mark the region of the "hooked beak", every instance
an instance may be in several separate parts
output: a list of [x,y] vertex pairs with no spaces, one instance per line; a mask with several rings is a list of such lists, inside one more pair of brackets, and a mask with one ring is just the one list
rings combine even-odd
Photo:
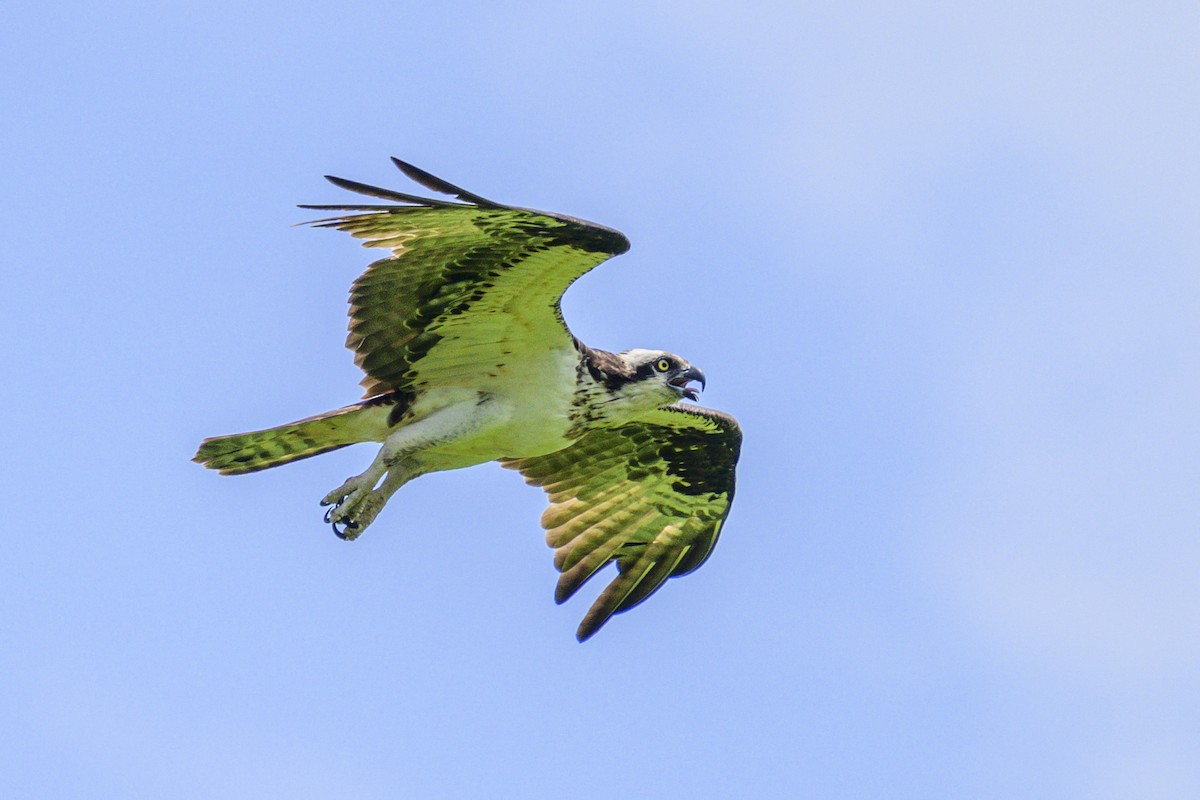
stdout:
[[697,367],[691,366],[673,378],[669,382],[670,385],[682,394],[682,396],[694,401],[698,400],[698,396],[696,390],[688,387],[689,381],[697,381],[700,385],[702,391],[706,384],[703,372]]

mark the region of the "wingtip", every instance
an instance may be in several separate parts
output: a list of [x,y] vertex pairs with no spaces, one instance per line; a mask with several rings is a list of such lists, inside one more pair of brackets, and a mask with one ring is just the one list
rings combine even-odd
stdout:
[[[339,188],[356,193],[391,201],[400,204],[430,207],[449,207],[462,205],[439,199],[421,197],[403,192],[396,191],[332,175],[324,175],[326,180]],[[349,206],[333,206],[350,210],[362,210]]]
[[410,163],[395,156],[389,156],[392,163],[407,177],[430,188],[427,182],[432,181],[440,183],[445,182],[422,169]]
[[581,643],[586,641],[596,634],[612,617],[612,613],[599,613],[593,608],[584,618],[581,622],[576,632],[576,639]]
[[358,191],[358,183],[347,179],[332,175],[327,174],[323,176],[325,180],[337,187],[351,191]]
[[400,171],[410,179],[430,190],[451,195],[465,202],[488,208],[503,208],[504,206],[453,184],[395,156],[390,156],[391,161]]

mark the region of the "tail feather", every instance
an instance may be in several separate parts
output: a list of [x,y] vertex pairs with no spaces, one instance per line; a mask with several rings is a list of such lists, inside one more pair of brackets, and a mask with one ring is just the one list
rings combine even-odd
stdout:
[[265,430],[207,438],[201,444],[192,460],[225,475],[245,474],[281,465],[327,452],[352,444],[373,439],[364,432],[364,422],[357,414],[369,406],[364,402]]

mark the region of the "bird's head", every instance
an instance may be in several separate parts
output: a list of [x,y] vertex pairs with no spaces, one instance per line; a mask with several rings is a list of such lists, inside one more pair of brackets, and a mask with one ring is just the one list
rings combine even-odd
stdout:
[[689,385],[693,382],[699,382],[701,391],[706,384],[703,372],[680,357],[661,350],[633,349],[620,354],[628,364],[639,393],[647,392],[661,398],[661,405],[673,403],[681,397],[694,401],[698,399],[697,390]]

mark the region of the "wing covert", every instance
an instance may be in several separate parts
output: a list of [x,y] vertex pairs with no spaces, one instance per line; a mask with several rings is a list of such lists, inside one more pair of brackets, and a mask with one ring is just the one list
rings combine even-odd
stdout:
[[602,592],[583,619],[576,636],[582,641],[590,637],[613,615],[630,609],[653,594],[668,578],[687,574],[700,566],[713,550],[734,496],[736,463],[740,454],[741,431],[733,417],[712,410],[681,404],[658,410],[620,427],[593,430],[571,446],[550,455],[502,462],[505,467],[519,470],[530,484],[544,488],[551,503],[541,518],[548,544],[555,549],[555,564],[561,573],[556,591],[556,602],[564,602],[604,566],[615,560],[619,574]]

